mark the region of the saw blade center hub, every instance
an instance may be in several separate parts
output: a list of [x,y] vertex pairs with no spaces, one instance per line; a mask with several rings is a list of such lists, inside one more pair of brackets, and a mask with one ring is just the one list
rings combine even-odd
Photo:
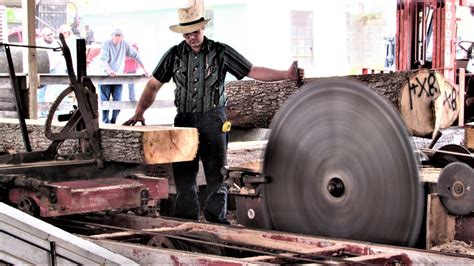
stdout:
[[329,180],[327,187],[328,192],[334,197],[338,198],[345,194],[345,187],[343,182],[340,178],[336,177],[334,177]]
[[458,197],[460,197],[464,195],[465,189],[463,182],[457,181],[453,184],[452,189],[453,196]]

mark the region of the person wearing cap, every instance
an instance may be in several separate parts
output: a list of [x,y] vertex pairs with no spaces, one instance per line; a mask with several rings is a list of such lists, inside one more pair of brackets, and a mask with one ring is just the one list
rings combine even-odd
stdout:
[[[59,43],[55,42],[54,36],[54,32],[48,27],[42,28],[41,34],[42,38],[38,41],[37,45],[41,47],[48,47],[50,48],[59,47]],[[48,61],[49,69],[49,73],[55,73],[56,69],[55,69],[59,61],[58,54],[49,48],[48,50],[46,50]],[[46,85],[42,85],[38,87],[37,94],[37,103],[46,103],[46,93],[48,86]],[[48,112],[45,110],[39,112],[39,118],[46,117]]]
[[[122,30],[117,29],[112,32],[112,38],[102,43],[101,52],[101,57],[100,57],[107,75],[113,77],[119,74],[124,74],[125,62],[126,57],[133,58],[142,68],[147,77],[148,73],[138,53],[128,42],[124,41],[124,36]],[[109,101],[111,96],[113,101],[120,101],[122,92],[122,84],[99,84],[101,101]],[[102,110],[102,121],[105,123],[115,124],[120,111],[121,110],[113,110],[111,118],[109,115],[109,110]]]
[[194,127],[198,129],[199,135],[199,145],[197,155],[193,161],[173,163],[173,174],[177,192],[176,196],[175,217],[198,220],[200,214],[198,197],[196,190],[196,179],[201,158],[206,178],[208,195],[204,208],[204,218],[210,222],[225,224],[229,224],[226,218],[228,185],[224,182],[223,169],[226,164],[227,142],[229,126],[226,115],[226,106],[227,100],[224,88],[225,78],[227,71],[238,79],[248,77],[262,81],[274,81],[287,79],[296,80],[304,77],[304,69],[298,69],[294,62],[287,70],[277,70],[253,65],[239,53],[228,45],[211,40],[204,36],[204,29],[209,20],[204,18],[202,4],[198,1],[196,5],[178,9],[179,24],[170,26],[170,30],[183,35],[184,41],[170,48],[163,56],[153,72],[151,77],[147,83],[136,108],[135,113],[124,125],[134,125],[138,122],[145,124],[144,112],[152,105],[158,92],[163,85],[173,79],[176,85],[175,94],[175,104],[178,111],[173,124],[178,127]]
[[[63,35],[66,43],[69,48],[71,55],[74,70],[76,70],[77,66],[77,40],[78,38],[74,35],[72,33],[71,27],[66,24],[62,24],[58,29],[58,33],[59,33]],[[62,57],[57,67],[56,66],[57,72],[55,73],[62,74],[67,74],[67,68],[65,59]]]

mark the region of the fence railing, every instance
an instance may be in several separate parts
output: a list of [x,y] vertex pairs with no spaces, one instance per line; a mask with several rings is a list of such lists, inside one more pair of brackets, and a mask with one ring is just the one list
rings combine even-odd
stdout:
[[[0,117],[16,117],[16,109],[13,89],[11,87],[11,82],[8,74],[0,74]],[[99,84],[116,84],[145,83],[148,79],[146,76],[137,74],[124,74],[113,77],[106,75],[101,75],[93,74],[88,76],[92,81],[97,90],[99,90]],[[67,85],[71,83],[68,76],[64,74],[39,74],[39,85]],[[137,102],[133,101],[107,101],[101,102],[99,99],[99,107],[101,110],[112,109],[135,109]],[[20,79],[20,89],[24,98],[24,102],[28,104],[28,88],[26,84],[27,76],[26,74],[16,74],[19,81]],[[159,99],[154,102],[150,108],[165,108],[174,107],[174,103],[173,100],[163,100]],[[38,113],[49,111],[52,101],[46,102],[37,102]],[[64,111],[72,110],[74,103],[73,99],[72,101],[63,101],[58,109]],[[127,88],[124,85],[124,90]],[[27,108],[31,108],[29,105]]]

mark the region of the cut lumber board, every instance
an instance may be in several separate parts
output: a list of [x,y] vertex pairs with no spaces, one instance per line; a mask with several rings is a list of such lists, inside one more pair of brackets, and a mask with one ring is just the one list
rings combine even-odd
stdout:
[[[450,127],[458,117],[460,108],[459,93],[458,89],[445,80],[443,76],[437,71],[425,69],[416,70],[340,77],[307,78],[302,88],[306,87],[313,82],[334,79],[352,79],[360,82],[376,92],[395,107],[399,112],[407,127],[413,135],[422,137],[430,135],[436,130]],[[226,84],[226,91],[228,98],[227,112],[234,127],[249,128],[268,128],[275,113],[293,92],[299,89],[294,81],[262,82],[250,80],[233,81]]]
[[439,176],[442,170],[442,168],[432,167],[420,167],[419,170],[419,177],[422,182],[427,183],[434,183],[436,184],[438,182]]
[[470,122],[472,123],[466,123],[464,127],[465,131],[464,144],[466,148],[472,151],[473,149],[474,151],[474,123]]
[[432,247],[441,245],[447,243],[454,241],[456,231],[455,228],[456,224],[455,217],[449,214],[443,206],[438,194],[427,194],[427,200],[426,237],[426,248],[431,249]]
[[[198,145],[198,134],[197,129],[193,128],[176,127],[154,126],[132,126],[110,125],[101,125],[100,129],[102,157],[105,161],[109,161],[133,163],[158,164],[193,160],[196,156]],[[20,128],[17,120],[4,118],[0,120],[0,152],[17,153],[25,151]],[[26,120],[31,146],[34,151],[44,150],[50,145],[51,141],[44,136],[44,121],[34,120]],[[68,140],[62,146],[60,152],[72,152],[76,147],[78,141]],[[52,127],[53,132],[59,132],[61,125],[57,124]]]
[[263,160],[264,153],[267,142],[265,139],[261,141],[253,141],[235,142],[231,142],[228,144],[227,157],[227,165],[234,167],[240,167],[251,168],[256,170],[260,170],[260,164]]

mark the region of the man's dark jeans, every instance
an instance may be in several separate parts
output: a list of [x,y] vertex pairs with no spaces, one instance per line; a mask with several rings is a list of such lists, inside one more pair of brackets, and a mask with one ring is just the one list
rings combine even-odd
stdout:
[[181,218],[198,220],[199,216],[199,204],[197,192],[196,178],[199,167],[199,160],[201,158],[205,173],[208,193],[204,209],[204,216],[207,221],[218,223],[227,223],[226,217],[227,205],[227,186],[223,182],[223,176],[221,169],[226,165],[227,139],[227,133],[222,133],[222,125],[226,120],[225,107],[219,107],[204,113],[198,113],[178,114],[175,118],[175,126],[184,127],[194,127],[198,129],[199,135],[199,146],[197,155],[194,161],[173,163],[173,170],[175,183],[177,191],[175,211],[175,216]]
[[[101,84],[100,86],[99,84],[100,90],[100,97],[101,101],[109,101],[111,96],[113,101],[121,101],[122,88],[122,84]],[[120,112],[120,110],[113,110],[112,112],[112,116],[109,120],[109,110],[103,110],[102,113],[102,121],[105,123],[115,124],[118,116]]]

